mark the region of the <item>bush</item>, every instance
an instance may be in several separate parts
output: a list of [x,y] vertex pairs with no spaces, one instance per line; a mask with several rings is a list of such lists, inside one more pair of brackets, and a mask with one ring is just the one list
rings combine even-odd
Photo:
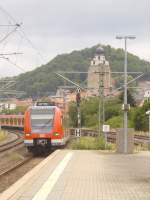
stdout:
[[102,137],[95,138],[93,137],[80,137],[79,139],[75,139],[71,142],[70,146],[72,149],[85,150],[103,150],[107,149],[108,150],[112,149],[112,145],[110,144],[106,144],[104,138]]
[[114,117],[110,118],[112,119],[107,120],[106,124],[110,125],[111,128],[119,128],[123,127],[123,117],[121,116],[116,116]]

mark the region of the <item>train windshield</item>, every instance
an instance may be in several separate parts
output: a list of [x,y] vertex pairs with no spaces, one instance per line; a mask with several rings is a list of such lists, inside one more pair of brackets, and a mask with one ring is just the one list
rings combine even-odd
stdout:
[[51,130],[53,125],[54,113],[54,108],[44,109],[44,108],[42,109],[32,109],[31,112],[31,129],[33,133],[49,133]]

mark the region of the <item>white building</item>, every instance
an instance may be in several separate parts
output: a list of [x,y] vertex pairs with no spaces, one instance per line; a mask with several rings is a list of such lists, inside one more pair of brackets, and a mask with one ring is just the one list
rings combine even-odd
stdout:
[[12,110],[16,109],[16,107],[17,105],[13,103],[0,103],[0,111],[5,110],[5,109]]
[[150,97],[150,90],[146,90],[144,94],[144,99],[149,99]]

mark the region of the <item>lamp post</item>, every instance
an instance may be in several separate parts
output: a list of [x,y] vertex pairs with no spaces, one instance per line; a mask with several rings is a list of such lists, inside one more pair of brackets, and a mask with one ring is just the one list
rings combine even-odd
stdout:
[[147,116],[148,114],[149,120],[149,137],[150,135],[150,111],[149,109],[146,113]]
[[126,36],[116,36],[116,39],[124,39],[125,50],[124,61],[124,103],[123,107],[124,113],[124,153],[127,153],[128,146],[127,142],[128,138],[128,115],[129,105],[127,103],[127,40],[130,39],[134,39],[137,37],[130,35]]

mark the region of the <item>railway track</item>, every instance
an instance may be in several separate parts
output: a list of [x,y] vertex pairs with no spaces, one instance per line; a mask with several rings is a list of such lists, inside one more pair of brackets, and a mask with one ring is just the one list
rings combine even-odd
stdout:
[[[134,144],[139,145],[139,144],[143,146],[148,147],[150,144],[150,137],[148,136],[138,135],[134,135]],[[107,135],[108,141],[115,143],[116,141],[116,133],[110,133]]]
[[[139,144],[143,146],[148,147],[150,144],[150,137],[148,136],[138,135],[134,135],[134,143],[135,145],[139,145]],[[108,141],[114,143],[116,142],[116,133],[114,132],[110,133],[108,133],[107,136]]]
[[11,167],[7,169],[2,171],[1,169],[0,174],[0,185],[1,185],[0,189],[0,193],[7,189],[9,186],[13,184],[19,179],[27,173],[33,168],[41,162],[44,158],[45,157],[37,157],[29,156],[27,157],[23,160],[13,165],[11,165]]
[[[140,145],[139,144],[146,147],[150,146],[150,137],[148,136],[138,135],[134,135],[134,142],[136,145]],[[82,129],[81,134],[83,136],[87,136],[96,137],[98,136],[98,132],[93,130],[87,129]],[[107,133],[107,141],[113,143],[117,142],[116,141],[116,137],[117,137],[116,131],[112,131],[112,132]],[[74,129],[70,129],[71,134],[73,137],[74,133]]]
[[30,161],[33,157],[34,156],[30,156],[26,158],[25,158],[21,161],[15,164],[8,169],[7,169],[0,171],[0,178],[5,175],[10,174],[8,173],[12,172],[26,163]]
[[0,147],[0,153],[3,152],[4,152],[13,148],[21,144],[23,144],[23,135],[21,133],[23,132],[19,131],[20,132],[16,131],[8,131],[8,135],[9,133],[13,134],[12,133],[16,135],[17,137],[14,139],[4,144],[1,144]]

